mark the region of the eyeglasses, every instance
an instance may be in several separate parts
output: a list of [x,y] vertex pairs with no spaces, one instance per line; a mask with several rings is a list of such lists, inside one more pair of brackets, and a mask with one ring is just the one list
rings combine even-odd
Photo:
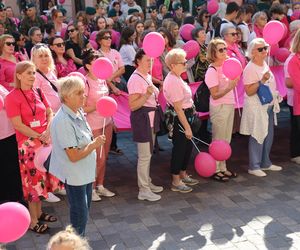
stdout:
[[113,38],[110,36],[105,36],[101,39],[107,40],[111,40]]
[[237,36],[239,34],[235,32],[231,33],[227,33],[228,36],[228,34],[232,36]]
[[35,35],[35,36],[39,36],[39,37],[43,35],[40,33],[36,34]]
[[69,31],[68,29],[68,33],[72,33],[76,30],[74,29],[70,29]]
[[180,62],[176,64],[182,64],[180,65],[186,66],[187,62],[188,61],[183,61],[185,62]]
[[210,15],[204,15],[205,18],[210,18]]
[[227,48],[226,47],[218,49],[218,52],[221,53],[227,52]]
[[5,42],[5,45],[10,46],[15,46],[17,44],[14,42]]
[[61,42],[63,43],[52,44],[55,46],[60,47],[64,47],[65,46],[65,42]]
[[264,47],[257,48],[258,52],[261,52],[259,53],[263,52],[263,50],[267,51],[268,50],[268,46],[264,46]]

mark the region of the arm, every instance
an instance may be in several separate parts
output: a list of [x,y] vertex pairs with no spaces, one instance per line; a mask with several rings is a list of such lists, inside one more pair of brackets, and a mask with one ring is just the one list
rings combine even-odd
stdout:
[[15,129],[24,135],[33,138],[39,138],[40,136],[40,134],[24,124],[22,121],[21,116],[16,116],[11,118],[11,121]]
[[145,104],[147,100],[152,94],[154,90],[155,89],[151,86],[148,86],[146,94],[143,94],[145,95],[139,93],[131,94],[129,96],[129,106],[132,112],[133,111],[138,110],[140,108]]
[[[255,82],[255,83],[244,85],[246,94],[249,96],[255,95],[256,94],[259,87],[259,82]],[[260,82],[263,84],[267,83],[266,82],[270,77],[270,73],[268,72],[266,72],[263,76],[263,77]]]
[[163,86],[163,81],[159,80],[160,79],[153,77],[155,76],[152,76],[152,80],[154,84],[159,84],[161,88],[162,84]]
[[300,72],[300,68],[299,70],[300,65],[299,64],[296,60],[300,60],[296,58],[292,58],[289,63],[288,66],[288,72],[290,76],[290,78],[293,83],[293,89],[298,92],[300,92],[300,76],[299,78]]
[[50,128],[53,117],[53,113],[50,107],[48,107],[46,111],[47,119],[47,129],[41,134],[39,138],[42,142],[47,143],[49,142],[50,136]]
[[80,59],[76,57],[74,52],[73,49],[68,49],[66,52],[69,57],[72,58],[73,61],[78,64],[82,65],[82,59]]
[[291,78],[286,78],[285,80],[285,84],[287,88],[292,89],[293,88],[293,84]]
[[226,89],[222,90],[219,89],[219,86],[215,86],[211,88],[210,87],[210,92],[213,99],[216,100],[224,96],[233,89],[235,88],[239,80],[239,78],[238,78],[234,80],[230,80],[229,83],[229,84]]
[[185,131],[185,135],[187,139],[192,139],[192,135],[193,136],[191,128],[187,120],[183,110],[182,107],[182,101],[177,101],[179,102],[174,102],[173,105],[176,113],[180,122],[183,126]]
[[125,73],[125,66],[121,66],[117,71],[113,73],[113,75],[109,78],[107,79],[107,83],[110,82],[111,82],[116,78],[120,77],[121,76]]

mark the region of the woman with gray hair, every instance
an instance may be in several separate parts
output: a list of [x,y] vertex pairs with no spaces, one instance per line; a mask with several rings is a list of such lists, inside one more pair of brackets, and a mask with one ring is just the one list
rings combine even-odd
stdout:
[[[272,164],[270,157],[270,153],[273,141],[274,129],[274,113],[280,112],[279,103],[280,99],[276,90],[276,83],[275,78],[265,60],[268,53],[269,45],[261,38],[255,38],[250,44],[248,48],[248,54],[251,60],[247,65],[244,71],[243,77],[246,95],[241,122],[240,133],[245,135],[249,135],[249,168],[248,173],[259,177],[267,176],[264,170],[280,171],[283,168]],[[258,95],[258,91],[261,84],[268,86],[272,94],[273,98],[272,103],[262,104]]]
[[249,45],[252,40],[256,38],[263,38],[263,29],[266,24],[268,20],[266,13],[262,11],[258,11],[260,12],[255,13],[252,18],[253,30],[249,37],[248,44]]
[[64,182],[70,207],[70,220],[72,225],[80,235],[84,235],[91,201],[92,191],[92,185],[95,180],[96,166],[96,149],[105,143],[105,136],[101,135],[94,138],[91,130],[84,116],[82,108],[84,103],[85,84],[81,78],[73,76],[59,79],[60,89],[59,95],[63,104],[56,115],[51,125],[51,135],[53,146],[51,157],[49,172]]

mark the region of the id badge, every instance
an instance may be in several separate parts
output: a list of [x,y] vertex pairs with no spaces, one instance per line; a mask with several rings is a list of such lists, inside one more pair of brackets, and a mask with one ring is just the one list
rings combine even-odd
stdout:
[[40,121],[39,120],[35,120],[31,122],[30,121],[30,126],[31,128],[40,127],[41,125],[40,126]]

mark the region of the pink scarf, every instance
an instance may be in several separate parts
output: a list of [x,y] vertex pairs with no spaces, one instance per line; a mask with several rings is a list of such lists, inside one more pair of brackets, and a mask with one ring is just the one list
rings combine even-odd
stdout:
[[256,24],[254,24],[254,28],[253,29],[256,34],[256,37],[259,38],[263,38],[263,28],[259,28]]

